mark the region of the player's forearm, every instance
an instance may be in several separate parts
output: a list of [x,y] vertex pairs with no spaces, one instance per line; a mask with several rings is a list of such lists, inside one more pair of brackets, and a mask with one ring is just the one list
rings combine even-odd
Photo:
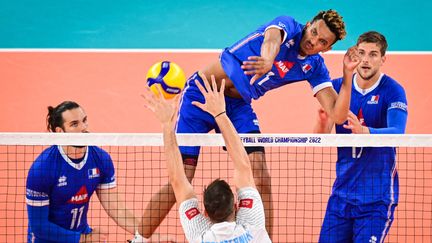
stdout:
[[179,149],[175,133],[171,125],[163,125],[163,134],[165,151],[166,161],[169,179],[175,195],[177,202],[181,202],[195,195],[192,186],[188,180],[184,170],[182,158]]
[[[215,119],[224,139],[228,153],[232,160],[234,165],[234,181],[237,183],[239,179],[244,180],[249,184],[253,183],[253,179],[250,161],[248,156],[240,139],[240,138],[231,122],[226,114],[224,114],[219,116]],[[241,183],[242,185],[235,185],[241,187],[246,186]],[[245,185],[248,186],[253,186],[251,185]]]
[[337,124],[341,124],[345,122],[347,119],[348,114],[349,110],[351,97],[352,81],[353,73],[350,71],[344,71],[343,80],[343,82],[340,90],[334,105],[332,114],[331,115],[332,120]]
[[135,216],[130,210],[126,208],[125,204],[123,203],[120,199],[118,203],[113,202],[112,205],[113,205],[111,209],[106,210],[109,216],[116,222],[118,226],[122,227],[125,230],[132,234],[135,234],[136,230],[138,229],[139,221]]
[[268,29],[265,33],[264,39],[263,43],[261,47],[261,57],[263,57],[269,60],[274,61],[276,57],[280,50],[281,41],[282,37],[281,38],[280,30],[276,28],[271,28],[273,29]]
[[111,189],[98,189],[97,194],[102,205],[105,210],[110,217],[121,227],[131,233],[134,234],[138,227],[139,223],[138,219],[135,216],[126,206],[124,202],[124,199],[120,197],[118,193],[117,188],[113,188]]

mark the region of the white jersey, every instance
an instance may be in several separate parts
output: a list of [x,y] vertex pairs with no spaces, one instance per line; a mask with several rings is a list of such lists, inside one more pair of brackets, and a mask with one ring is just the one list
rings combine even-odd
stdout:
[[265,217],[263,204],[260,196],[257,190],[251,187],[243,188],[238,191],[238,202],[239,204],[235,222],[224,222],[213,224],[211,223],[210,219],[202,215],[198,207],[198,198],[192,198],[182,202],[179,208],[180,220],[187,239],[190,243],[203,243],[236,242],[266,243],[271,241],[265,228]]

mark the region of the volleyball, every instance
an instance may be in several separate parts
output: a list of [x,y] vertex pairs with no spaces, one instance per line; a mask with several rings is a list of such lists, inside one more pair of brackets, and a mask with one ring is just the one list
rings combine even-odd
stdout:
[[153,64],[147,73],[147,84],[151,90],[155,94],[159,94],[157,87],[158,85],[161,86],[163,96],[167,99],[171,99],[182,91],[185,85],[186,80],[185,75],[183,71],[176,63],[168,61],[164,61]]

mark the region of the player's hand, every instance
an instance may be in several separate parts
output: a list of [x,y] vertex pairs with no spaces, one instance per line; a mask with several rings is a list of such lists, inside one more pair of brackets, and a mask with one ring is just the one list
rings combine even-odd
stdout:
[[268,59],[260,56],[250,56],[249,58],[248,56],[248,61],[243,61],[243,65],[241,67],[244,71],[245,76],[246,75],[253,75],[253,76],[250,81],[251,86],[256,80],[257,80],[264,75],[270,71],[273,65],[273,60]]
[[108,239],[108,230],[107,230],[103,228],[93,228],[91,233],[87,234],[82,234],[80,239],[80,243],[82,242],[89,243],[105,243]]
[[343,126],[345,129],[349,129],[351,130],[353,134],[360,134],[367,133],[365,132],[367,128],[363,126],[362,125],[355,114],[350,111],[349,111],[347,120],[348,122],[348,123],[343,125]]
[[192,104],[209,113],[214,117],[219,114],[223,113],[226,110],[224,92],[225,85],[225,81],[226,80],[222,79],[220,90],[218,92],[217,86],[214,75],[211,75],[211,87],[205,75],[200,75],[203,79],[205,88],[201,85],[199,81],[195,80],[197,86],[203,95],[205,99],[205,104],[193,100]]
[[159,121],[164,125],[168,125],[173,126],[175,123],[175,119],[178,109],[178,101],[180,96],[178,95],[172,100],[167,100],[163,97],[161,87],[157,85],[157,90],[158,94],[156,95],[151,92],[150,88],[146,86],[144,94],[141,95],[144,99],[146,101],[145,106],[153,112],[156,116]]
[[349,72],[354,72],[355,68],[359,65],[360,61],[360,58],[358,54],[358,49],[356,46],[352,46],[354,47],[349,48],[344,56],[343,62],[344,68],[344,72],[348,71]]

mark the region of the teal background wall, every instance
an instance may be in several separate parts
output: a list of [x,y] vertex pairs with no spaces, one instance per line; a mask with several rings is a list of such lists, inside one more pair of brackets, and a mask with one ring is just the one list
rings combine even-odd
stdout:
[[432,6],[432,1],[409,0],[373,0],[351,1],[346,0],[298,1],[290,1],[216,0],[212,1],[198,0],[185,1],[163,0],[156,1],[144,0],[99,0],[89,1],[81,0],[7,1],[3,0],[0,9],[0,48],[206,48],[224,48],[255,29],[260,25],[279,15],[289,15],[304,23],[309,20],[320,10],[334,8],[343,15],[347,25],[348,37],[334,46],[334,50],[343,50],[354,43],[358,35],[369,30],[378,30],[387,36],[390,51],[431,51],[432,37],[428,16]]

